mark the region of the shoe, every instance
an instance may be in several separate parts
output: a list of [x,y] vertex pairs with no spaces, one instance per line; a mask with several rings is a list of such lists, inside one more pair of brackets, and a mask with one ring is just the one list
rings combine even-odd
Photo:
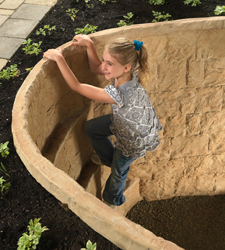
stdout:
[[97,165],[103,165],[99,157],[96,153],[93,153],[91,156],[91,158],[92,162],[96,164]]
[[115,208],[115,205],[110,204],[103,200],[103,204],[104,203],[110,207],[113,208]]

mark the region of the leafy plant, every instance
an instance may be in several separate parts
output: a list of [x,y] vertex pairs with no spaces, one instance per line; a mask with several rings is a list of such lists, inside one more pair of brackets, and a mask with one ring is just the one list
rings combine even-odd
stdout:
[[184,4],[189,5],[191,3],[193,4],[190,6],[196,7],[197,5],[201,5],[202,4],[200,0],[185,0],[184,3]]
[[46,33],[44,29],[42,28],[40,28],[37,32],[36,30],[36,35],[40,35],[41,34],[45,36],[46,36]]
[[[6,181],[3,177],[2,175],[0,178],[0,187],[1,199],[2,199],[6,191],[7,190],[8,190],[11,185],[11,183]],[[8,141],[4,143],[0,143],[0,151],[1,157],[6,158],[9,154],[8,142],[9,143]],[[2,162],[0,164],[0,171],[4,173],[5,175],[9,177],[9,174],[8,174],[6,169]]]
[[39,222],[40,218],[35,218],[33,222],[32,218],[29,223],[28,228],[29,232],[28,233],[26,232],[20,237],[18,243],[17,242],[18,247],[17,250],[25,250],[36,249],[36,247],[39,243],[39,241],[43,232],[49,229],[44,226],[45,227],[41,227],[41,225]]
[[42,41],[39,41],[39,43],[32,43],[32,41],[29,37],[29,39],[24,41],[22,44],[26,46],[22,49],[25,51],[25,54],[29,54],[31,55],[33,54],[38,55],[42,50],[40,48],[40,47],[42,43]]
[[102,3],[100,4],[107,4],[105,3],[112,1],[110,0],[98,0]]
[[11,185],[11,183],[6,181],[3,177],[0,177],[0,191],[2,196],[0,197],[3,198],[1,197],[4,196],[6,190],[8,190]]
[[215,15],[223,15],[225,12],[225,6],[216,6],[216,9],[214,11]]
[[8,174],[6,169],[2,162],[1,161],[0,171],[2,172],[9,177],[9,174]]
[[119,27],[131,25],[134,23],[129,21],[131,20],[130,19],[135,15],[131,12],[127,13],[127,17],[126,15],[122,16],[127,20],[119,20],[121,21],[116,24],[119,26]]
[[149,0],[150,5],[151,4],[158,5],[164,5],[165,4],[165,0]]
[[67,9],[69,10],[66,10],[68,16],[70,16],[70,18],[74,21],[76,17],[76,15],[79,10],[71,9]]
[[93,33],[97,31],[95,30],[99,27],[97,26],[95,26],[87,24],[86,24],[84,28],[76,28],[75,34],[85,34],[87,35],[89,33]]
[[26,68],[24,69],[28,72],[32,70],[34,68],[32,67],[30,68]]
[[97,246],[96,243],[92,244],[92,243],[89,239],[88,242],[86,244],[86,248],[81,248],[81,250],[96,250]]
[[1,157],[6,158],[9,154],[9,150],[8,145],[9,141],[8,141],[4,143],[0,143],[0,151]]
[[39,29],[40,30],[36,31],[37,36],[38,35],[42,34],[42,35],[46,36],[46,29],[48,31],[48,35],[50,35],[53,30],[56,30],[56,27],[54,26],[50,27],[50,25],[44,25],[44,27]]
[[20,73],[20,72],[17,67],[17,64],[13,64],[15,65],[10,65],[12,66],[5,68],[7,69],[3,69],[1,72],[0,70],[0,80],[9,80],[11,78],[18,77]]
[[93,8],[95,6],[93,4],[89,4],[90,0],[85,0],[86,6],[89,8]]
[[168,21],[170,20],[168,20],[171,16],[169,13],[163,14],[160,12],[156,11],[152,11],[154,16],[156,19],[153,19],[152,23],[153,22]]

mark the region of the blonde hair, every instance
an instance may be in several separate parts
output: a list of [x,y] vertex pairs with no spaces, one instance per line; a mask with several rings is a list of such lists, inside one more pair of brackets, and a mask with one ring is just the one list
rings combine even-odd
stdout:
[[139,51],[136,51],[136,49],[134,43],[127,39],[123,38],[119,38],[114,41],[106,46],[106,48],[111,56],[117,59],[118,62],[122,65],[130,64],[131,66],[131,74],[133,75],[134,72],[137,71],[138,78],[140,82],[143,86],[145,86],[149,80],[150,76],[150,73],[148,61],[148,53],[146,48],[143,44]]

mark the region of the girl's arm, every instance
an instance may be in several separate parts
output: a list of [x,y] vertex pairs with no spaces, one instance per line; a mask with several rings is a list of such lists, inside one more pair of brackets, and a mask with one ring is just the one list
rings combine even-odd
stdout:
[[62,54],[62,49],[58,48],[60,49],[51,49],[46,52],[45,52],[43,57],[46,58],[50,59],[56,62],[64,78],[68,85],[71,89],[88,98],[94,100],[101,102],[113,104],[117,104],[116,103],[106,92],[103,88],[100,88],[86,84],[80,83],[69,67],[64,58]]
[[87,48],[87,52],[89,65],[91,69],[92,72],[96,74],[102,74],[103,76],[104,72],[102,71],[102,67],[101,65],[102,63],[99,58],[96,52],[93,41],[91,40],[89,36],[85,35],[78,35],[74,36],[72,45],[81,46],[86,46]]

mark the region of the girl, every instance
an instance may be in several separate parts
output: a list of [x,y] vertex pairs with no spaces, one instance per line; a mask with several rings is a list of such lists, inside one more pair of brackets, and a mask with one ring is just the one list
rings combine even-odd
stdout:
[[[158,139],[158,131],[163,129],[159,121],[154,109],[151,104],[147,93],[141,84],[147,84],[149,74],[147,51],[142,42],[136,41],[132,42],[126,39],[118,39],[106,46],[101,61],[98,57],[94,47],[93,41],[87,35],[77,35],[73,38],[78,42],[72,44],[78,46],[86,46],[90,69],[97,74],[103,74],[107,80],[115,79],[113,83],[104,89],[82,83],[81,84],[68,66],[62,54],[62,49],[51,49],[44,53],[44,57],[55,61],[57,64],[64,78],[71,89],[90,99],[106,103],[110,103],[113,111],[113,115],[107,115],[87,121],[85,125],[85,130],[89,140],[93,148],[100,159],[99,161],[107,166],[111,167],[111,173],[106,183],[103,194],[103,198],[106,204],[120,206],[127,200],[123,194],[130,165],[135,159],[145,156],[146,152],[155,150],[160,143]],[[113,145],[108,137],[114,134],[117,140]]]

